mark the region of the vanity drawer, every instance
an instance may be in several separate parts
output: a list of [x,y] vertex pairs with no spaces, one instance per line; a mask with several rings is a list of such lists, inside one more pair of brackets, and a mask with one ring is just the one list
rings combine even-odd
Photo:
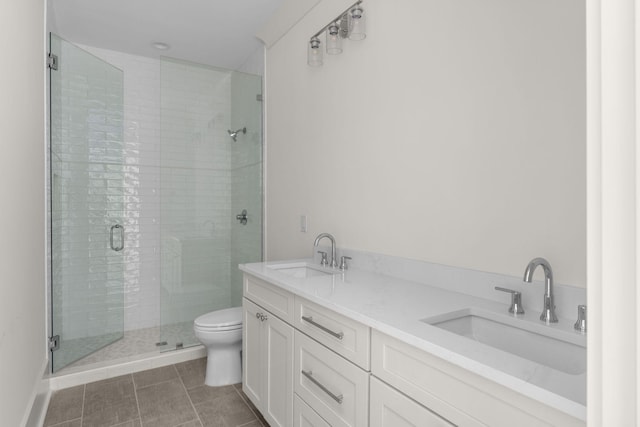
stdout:
[[455,427],[455,426],[428,409],[405,396],[401,393],[385,384],[381,381],[372,376],[370,383],[370,427]]
[[294,318],[294,296],[290,293],[264,281],[248,274],[244,274],[243,284],[244,290],[244,296],[259,305],[286,322],[292,325]]
[[363,427],[368,426],[369,374],[302,333],[296,330],[294,341],[294,391],[332,427],[341,427],[354,426]]
[[301,399],[298,395],[294,394],[294,427],[332,427],[323,419],[308,405]]
[[302,298],[295,297],[295,327],[344,357],[366,370],[370,370],[370,328],[362,324]]

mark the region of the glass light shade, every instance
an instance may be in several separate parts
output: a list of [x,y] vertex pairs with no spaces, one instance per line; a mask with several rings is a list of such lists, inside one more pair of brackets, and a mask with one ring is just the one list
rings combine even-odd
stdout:
[[366,36],[366,17],[363,9],[361,5],[357,5],[350,11],[349,18],[349,26],[350,28],[349,39],[355,41],[359,40],[363,40]]
[[331,55],[338,54],[342,53],[342,39],[339,34],[340,30],[338,23],[333,23],[327,28],[326,33],[326,52]]
[[321,42],[317,37],[313,37],[310,41],[308,47],[308,65],[316,67],[323,65],[323,51],[321,47]]

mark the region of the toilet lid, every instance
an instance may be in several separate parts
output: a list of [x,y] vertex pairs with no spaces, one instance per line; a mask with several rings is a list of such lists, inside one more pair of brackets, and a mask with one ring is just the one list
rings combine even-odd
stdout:
[[242,326],[242,307],[234,307],[232,308],[224,309],[211,312],[198,317],[194,322],[195,326],[205,328],[223,328],[228,329],[232,326]]

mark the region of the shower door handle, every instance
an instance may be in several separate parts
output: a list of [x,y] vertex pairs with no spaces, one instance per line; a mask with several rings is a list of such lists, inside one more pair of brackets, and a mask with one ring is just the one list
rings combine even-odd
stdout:
[[[118,224],[114,224],[110,229],[110,245],[111,249],[117,252],[123,250],[124,246],[124,227]],[[116,247],[115,245],[114,247],[114,229],[118,229],[120,233],[120,245]]]

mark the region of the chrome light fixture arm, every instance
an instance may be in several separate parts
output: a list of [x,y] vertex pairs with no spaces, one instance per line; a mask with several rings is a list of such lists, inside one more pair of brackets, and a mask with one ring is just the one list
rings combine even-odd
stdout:
[[348,19],[346,19],[347,14],[353,9],[361,4],[363,0],[359,0],[353,4],[348,8],[341,13],[329,23],[312,36],[311,38],[316,38],[318,37],[331,26],[338,23],[340,30],[340,37],[345,38],[349,37]]

